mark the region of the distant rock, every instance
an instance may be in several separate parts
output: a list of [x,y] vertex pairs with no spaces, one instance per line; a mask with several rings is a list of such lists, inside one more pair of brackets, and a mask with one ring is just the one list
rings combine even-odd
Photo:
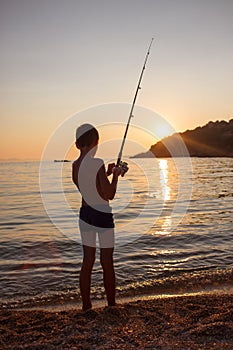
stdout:
[[187,156],[196,157],[233,157],[233,118],[229,122],[223,121],[210,122],[204,126],[200,127],[200,126],[192,130],[188,130],[182,133],[176,133],[170,136],[164,138],[151,147],[149,151],[135,155],[131,158],[150,158],[154,156],[159,158],[164,157],[183,157]]
[[54,162],[71,162],[71,161],[66,159],[62,160],[56,160],[55,158]]

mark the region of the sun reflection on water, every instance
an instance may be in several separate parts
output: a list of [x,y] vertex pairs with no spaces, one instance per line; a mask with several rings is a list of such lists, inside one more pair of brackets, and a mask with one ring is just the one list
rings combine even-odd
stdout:
[[171,191],[169,186],[168,185],[168,161],[164,159],[160,159],[159,162],[160,176],[160,180],[162,192],[162,197],[164,201],[170,200],[170,193]]
[[[162,198],[165,206],[167,201],[171,200],[171,189],[169,185],[168,184],[168,178],[169,174],[168,169],[168,161],[165,159],[161,159],[157,162],[159,162],[160,177],[160,181],[162,194]],[[160,229],[156,231],[156,234],[164,235],[169,234],[170,231],[172,226],[172,219],[170,215],[167,216],[161,217],[160,218],[161,224],[159,225]]]
[[159,223],[159,229],[155,231],[155,232],[151,234],[153,235],[166,235],[170,233],[172,225],[172,220],[171,216],[165,216],[167,217],[160,218]]

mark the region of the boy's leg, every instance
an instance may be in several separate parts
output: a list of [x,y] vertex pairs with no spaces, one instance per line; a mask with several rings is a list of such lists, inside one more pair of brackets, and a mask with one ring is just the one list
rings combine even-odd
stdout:
[[80,275],[80,289],[82,300],[83,306],[83,310],[86,310],[91,309],[92,306],[90,298],[91,278],[91,274],[92,270],[95,260],[95,256],[96,248],[83,245],[83,261],[81,270]]
[[110,306],[114,306],[115,304],[115,274],[113,262],[113,254],[114,248],[101,248],[100,251],[100,260],[103,270],[103,275],[104,285],[106,293],[108,304]]

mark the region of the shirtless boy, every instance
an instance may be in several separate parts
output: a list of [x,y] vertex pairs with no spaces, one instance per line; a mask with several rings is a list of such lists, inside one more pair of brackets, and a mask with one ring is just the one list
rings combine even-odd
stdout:
[[[83,311],[91,309],[92,305],[90,297],[91,278],[91,274],[95,259],[96,247],[96,232],[98,234],[100,249],[100,260],[103,270],[103,279],[108,305],[115,306],[115,276],[113,260],[114,242],[114,222],[109,201],[113,199],[116,192],[119,175],[124,175],[124,170],[120,167],[116,167],[115,164],[109,164],[106,172],[103,160],[94,157],[96,152],[99,139],[98,131],[91,124],[82,124],[76,131],[76,146],[80,151],[80,157],[73,163],[72,172],[73,182],[78,188],[82,196],[82,205],[80,209],[79,224],[83,247],[83,261],[80,274],[80,290],[82,299]],[[107,178],[112,174],[111,181]]]

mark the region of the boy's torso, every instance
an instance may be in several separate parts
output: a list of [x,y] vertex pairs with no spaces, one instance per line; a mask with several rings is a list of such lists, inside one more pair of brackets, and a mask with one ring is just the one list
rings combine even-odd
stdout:
[[103,165],[104,168],[104,161],[98,158],[89,157],[79,157],[73,164],[73,181],[78,188],[82,196],[82,206],[89,206],[97,208],[101,208],[107,206],[109,207],[109,202],[104,197],[98,175],[98,172]]

